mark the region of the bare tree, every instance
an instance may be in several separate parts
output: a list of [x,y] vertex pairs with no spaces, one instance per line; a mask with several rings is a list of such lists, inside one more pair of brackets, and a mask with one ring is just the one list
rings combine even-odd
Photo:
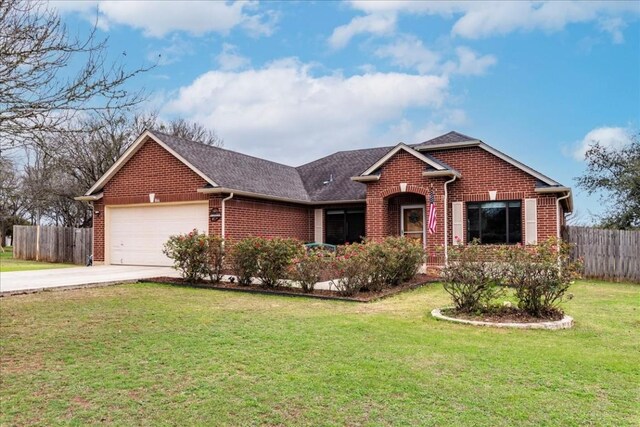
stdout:
[[[35,0],[0,0],[0,148],[15,147],[31,140],[34,133],[63,131],[61,127],[80,112],[97,111],[130,107],[142,101],[144,94],[140,91],[129,92],[124,86],[127,80],[153,67],[144,67],[128,70],[120,63],[109,63],[106,57],[106,40],[97,39],[95,26],[86,38],[72,38],[57,12],[50,8],[46,2]],[[78,70],[73,64],[82,64]]]
[[198,123],[179,118],[170,121],[166,123],[160,123],[157,126],[160,130],[169,134],[185,139],[200,142],[207,145],[221,147],[224,145],[223,139],[219,137],[213,129],[209,129]]
[[28,164],[23,171],[22,183],[27,199],[27,218],[33,222],[46,222],[64,226],[86,227],[91,225],[91,211],[86,203],[74,200],[74,197],[84,193],[108,170],[145,129],[158,129],[166,133],[212,145],[222,145],[222,140],[215,132],[195,123],[180,119],[167,122],[160,121],[156,112],[131,115],[127,110],[107,110],[98,112],[70,123],[68,132],[43,132],[35,135],[36,143],[27,149]]

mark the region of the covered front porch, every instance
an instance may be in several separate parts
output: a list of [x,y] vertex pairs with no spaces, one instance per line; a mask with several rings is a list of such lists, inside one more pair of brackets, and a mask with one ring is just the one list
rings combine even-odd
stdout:
[[390,236],[400,236],[418,240],[425,250],[427,257],[427,265],[443,265],[445,260],[443,248],[444,240],[444,214],[441,197],[434,193],[434,201],[436,212],[436,223],[434,232],[429,232],[429,212],[430,198],[428,190],[423,188],[419,189],[414,189],[414,191],[396,192],[377,200],[367,200],[366,219],[366,236],[374,240]]

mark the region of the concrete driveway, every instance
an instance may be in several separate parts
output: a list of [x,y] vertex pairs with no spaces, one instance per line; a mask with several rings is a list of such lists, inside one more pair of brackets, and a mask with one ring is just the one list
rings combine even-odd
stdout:
[[179,277],[178,273],[170,267],[121,266],[105,266],[79,267],[61,269],[11,272],[0,272],[0,293],[5,295],[14,293],[31,292],[54,288],[69,288],[94,286],[136,281],[142,279],[161,276]]

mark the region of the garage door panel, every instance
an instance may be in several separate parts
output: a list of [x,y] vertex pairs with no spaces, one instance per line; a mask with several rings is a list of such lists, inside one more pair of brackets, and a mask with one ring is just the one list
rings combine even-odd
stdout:
[[208,204],[203,203],[199,204],[173,205],[160,205],[110,208],[109,224],[110,264],[140,265],[153,265],[168,266],[173,264],[162,252],[163,245],[171,235],[190,232],[194,228],[201,232],[207,232],[208,224]]

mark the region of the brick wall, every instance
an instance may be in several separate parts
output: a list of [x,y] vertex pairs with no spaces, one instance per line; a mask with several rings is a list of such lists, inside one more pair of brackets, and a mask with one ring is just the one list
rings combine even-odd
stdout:
[[300,205],[239,197],[235,197],[226,202],[226,218],[225,233],[227,239],[239,239],[250,235],[268,237],[292,237],[307,242],[313,240],[313,224],[314,218],[313,208]]
[[[449,202],[461,201],[465,202],[478,201],[489,201],[488,191],[497,190],[496,200],[523,200],[527,198],[537,198],[538,241],[556,235],[556,195],[541,195],[535,192],[536,178],[479,147],[468,147],[458,149],[429,152],[433,157],[444,162],[457,170],[462,174],[462,178],[449,185]],[[466,240],[466,207],[463,220],[464,235]],[[524,233],[524,205],[523,203],[522,228]],[[451,209],[449,209],[449,224],[451,224]]]
[[[497,190],[496,200],[522,200],[522,229],[524,234],[524,198],[537,198],[538,241],[556,235],[556,196],[535,194],[536,179],[523,171],[478,147],[470,147],[459,149],[436,151],[430,153],[433,157],[446,163],[460,172],[463,177],[448,185],[448,217],[449,243],[453,243],[452,228],[452,202],[490,201],[489,190]],[[443,183],[451,178],[429,178],[421,176],[426,167],[423,162],[408,153],[401,151],[382,166],[380,181],[367,183],[367,236],[375,239],[388,235],[397,235],[400,231],[400,205],[408,204],[428,203],[428,193],[432,183],[435,195],[437,220],[437,232],[433,235],[427,235],[427,252],[432,256],[437,256],[437,248],[444,244],[444,192]],[[466,207],[463,214],[464,236],[466,236]],[[407,193],[401,193],[400,183],[407,183]]]

